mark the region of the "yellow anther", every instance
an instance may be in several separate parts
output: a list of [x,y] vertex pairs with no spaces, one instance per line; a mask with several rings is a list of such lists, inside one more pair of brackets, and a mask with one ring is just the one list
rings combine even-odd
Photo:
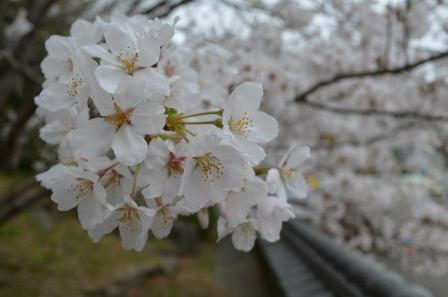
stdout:
[[131,124],[131,121],[132,113],[134,109],[132,108],[128,108],[130,109],[123,110],[116,105],[115,104],[115,108],[116,112],[115,113],[105,117],[105,119],[115,125],[117,129],[121,127],[122,125],[127,124]]
[[250,132],[253,127],[253,122],[248,116],[247,112],[246,111],[240,119],[230,119],[228,123],[229,127],[230,130],[235,134],[245,137]]
[[123,227],[130,230],[134,230],[138,228],[140,219],[139,216],[137,209],[125,204],[123,208],[120,209],[122,212],[121,216],[117,220],[122,223],[122,227]]
[[[202,178],[204,182],[214,182],[214,177],[219,178],[223,175],[223,172],[224,166],[220,160],[215,157],[210,153],[208,153],[204,155],[199,157],[195,157],[196,163],[196,167],[199,167],[202,172]],[[212,173],[215,172],[215,174]]]

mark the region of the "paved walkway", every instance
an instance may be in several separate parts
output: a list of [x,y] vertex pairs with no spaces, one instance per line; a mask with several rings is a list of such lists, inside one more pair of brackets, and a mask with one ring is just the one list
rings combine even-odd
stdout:
[[232,245],[229,238],[226,238],[218,244],[218,248],[216,253],[215,270],[215,277],[217,285],[223,289],[225,293],[225,296],[238,297],[271,297],[270,292],[259,260],[256,256],[254,252],[246,253],[237,251]]

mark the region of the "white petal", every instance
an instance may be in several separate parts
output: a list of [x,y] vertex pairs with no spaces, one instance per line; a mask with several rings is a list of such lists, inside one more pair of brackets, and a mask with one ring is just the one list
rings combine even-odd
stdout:
[[296,168],[301,165],[302,165],[304,161],[310,158],[311,153],[309,147],[300,146],[302,147],[295,147],[290,153],[287,160],[287,167]]
[[104,34],[107,46],[112,52],[116,56],[128,54],[132,52],[136,53],[136,40],[133,32],[126,27],[111,23],[107,26],[106,26]]
[[86,197],[79,203],[77,211],[80,222],[83,229],[89,229],[102,222],[103,218],[103,212],[104,208],[92,193]]
[[45,46],[49,54],[59,58],[64,59],[68,57],[70,52],[70,45],[69,38],[55,35],[53,35],[45,42]]
[[266,143],[274,139],[278,134],[278,124],[277,120],[273,117],[263,112],[256,111],[256,112],[250,114],[249,117],[253,122],[253,126],[250,132],[248,133],[247,138],[248,140],[259,143]]
[[165,209],[159,209],[156,213],[154,217],[151,229],[152,232],[155,237],[160,239],[165,237],[168,236],[171,231],[173,224],[174,218],[171,214],[168,208],[163,208]]
[[145,69],[134,72],[134,79],[140,80],[140,81],[144,82],[144,90],[138,90],[142,92],[145,96],[152,100],[158,100],[163,99],[163,96],[170,96],[170,89],[169,82],[166,77],[153,68],[145,68]]
[[106,116],[115,113],[114,104],[112,97],[112,96],[102,89],[95,80],[95,82],[92,82],[90,87],[91,93],[91,97],[94,104],[97,109],[102,116]]
[[288,194],[288,197],[293,198],[305,198],[307,197],[309,188],[302,174],[298,172],[294,172],[294,178],[292,181],[288,181],[285,183]]
[[247,82],[240,85],[233,91],[228,100],[227,106],[232,110],[236,111],[240,114],[244,112],[254,111],[258,109],[260,105],[263,94],[263,88],[259,83]]
[[45,57],[41,64],[41,68],[46,78],[56,78],[60,76],[64,76],[65,79],[68,75],[69,75],[70,71],[68,63],[64,62],[60,57],[50,56],[46,56],[48,57]]
[[257,226],[258,230],[260,233],[262,238],[270,242],[274,242],[280,239],[280,234],[282,226],[282,221],[277,218],[273,213],[272,215],[265,217],[260,217],[257,221]]
[[43,127],[40,129],[39,134],[40,138],[44,140],[46,142],[52,144],[57,144],[62,140],[65,135],[65,123],[62,121],[54,121],[47,124]]
[[161,47],[160,41],[156,37],[151,34],[145,34],[143,38],[139,38],[137,41],[138,53],[139,54],[138,59],[138,65],[144,67],[150,67],[157,63],[160,57],[160,45]]
[[89,229],[88,228],[88,233],[91,238],[94,242],[98,242],[102,237],[103,235],[111,233],[114,229],[118,226],[117,215],[116,211],[115,211],[108,214],[103,222]]
[[63,185],[62,181],[54,188],[51,196],[51,200],[58,204],[58,210],[62,211],[66,211],[71,209],[78,205],[79,201],[73,192],[73,190],[69,191],[70,187],[72,190],[78,183],[78,181],[68,178]]
[[36,105],[40,106],[50,111],[55,112],[68,108],[72,106],[76,103],[76,98],[72,97],[67,94],[67,85],[63,83],[52,83],[47,86],[36,98],[35,96],[35,101]]
[[83,46],[81,47],[86,53],[92,57],[96,57],[101,59],[102,60],[110,63],[114,65],[119,65],[119,62],[116,57],[109,52],[103,47],[98,45],[93,45],[89,46]]
[[80,157],[85,157],[98,156],[106,152],[110,149],[115,128],[111,124],[104,120],[100,118],[96,118],[80,123],[75,129],[72,137],[70,142],[73,149],[76,155]]
[[100,86],[106,91],[110,93],[115,93],[119,87],[124,88],[122,81],[126,80],[128,76],[124,70],[117,66],[111,65],[100,65],[95,71],[95,75],[98,81]]
[[131,121],[137,130],[138,131],[143,134],[155,134],[160,132],[165,125],[164,107],[160,104],[156,102],[151,101],[147,101],[139,104],[133,112]]
[[250,141],[238,135],[234,135],[232,138],[234,145],[235,148],[241,151],[244,155],[246,160],[252,164],[253,165],[258,165],[266,156],[265,151],[261,146],[256,143]]
[[162,140],[158,138],[152,140],[149,144],[148,149],[148,153],[146,158],[145,161],[146,166],[147,166],[152,169],[160,169],[164,167],[165,167],[168,162],[169,158],[169,154],[170,152],[168,146],[165,141]]
[[189,206],[194,210],[198,210],[206,205],[210,200],[213,194],[210,183],[204,182],[199,168],[194,169],[195,161],[191,161],[187,164],[185,172],[186,172],[183,178],[182,185],[184,194]]
[[243,229],[240,224],[235,230],[232,235],[232,242],[236,249],[247,252],[251,250],[254,246],[256,237],[256,232],[254,228],[253,228],[249,230],[243,230]]
[[109,207],[106,198],[107,195],[105,190],[101,183],[98,182],[94,184],[93,190],[96,198],[102,206],[107,207]]
[[130,250],[134,249],[137,244],[141,231],[141,223],[139,222],[134,226],[130,227],[125,224],[121,223],[119,223],[119,231],[123,248],[126,250]]
[[148,146],[145,140],[143,135],[138,133],[135,128],[128,126],[130,125],[125,124],[118,130],[113,138],[112,145],[111,145],[114,152],[118,161],[127,166],[131,166],[141,162],[145,159],[147,151]]

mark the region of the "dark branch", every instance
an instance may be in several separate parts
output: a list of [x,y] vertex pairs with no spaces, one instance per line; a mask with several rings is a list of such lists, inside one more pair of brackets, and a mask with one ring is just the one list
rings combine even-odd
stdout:
[[177,8],[184,5],[194,1],[195,0],[181,0],[179,1],[161,1],[155,5],[146,10],[141,12],[143,14],[147,14],[151,16],[149,17],[155,17],[162,18],[167,16],[173,11]]
[[340,107],[336,107],[330,106],[322,103],[316,102],[304,101],[298,103],[312,108],[331,112],[335,113],[356,115],[361,116],[383,116],[402,119],[408,119],[433,122],[438,121],[448,121],[448,116],[440,115],[434,115],[423,113],[416,112],[412,111],[392,111],[372,109],[359,109]]
[[49,191],[39,186],[34,177],[32,177],[24,181],[13,189],[7,194],[3,197],[0,198],[0,226],[7,222],[16,215],[29,208],[36,204],[38,202],[49,196]]
[[413,63],[407,64],[403,66],[393,68],[376,70],[370,71],[364,71],[360,72],[336,74],[336,75],[329,79],[318,82],[296,97],[295,100],[297,102],[303,102],[307,101],[307,97],[322,88],[339,82],[345,80],[356,78],[374,77],[378,76],[387,75],[395,75],[410,71],[422,65],[430,62],[434,62],[448,57],[448,51],[446,51],[429,57],[418,61]]

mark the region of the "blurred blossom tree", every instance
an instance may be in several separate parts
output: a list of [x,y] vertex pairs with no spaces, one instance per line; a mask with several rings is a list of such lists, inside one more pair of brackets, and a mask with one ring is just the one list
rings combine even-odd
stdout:
[[[308,218],[338,240],[367,253],[384,254],[395,257],[417,269],[437,273],[445,273],[448,266],[447,170],[448,160],[448,91],[446,78],[448,51],[448,2],[441,0],[356,1],[352,0],[306,1],[281,0],[221,1],[48,1],[10,1],[1,3],[0,78],[0,128],[1,166],[5,171],[32,164],[37,171],[49,166],[35,160],[54,161],[55,155],[37,139],[38,117],[33,117],[36,108],[32,98],[38,94],[43,78],[38,67],[45,54],[44,42],[50,34],[66,34],[71,24],[77,16],[89,20],[100,14],[106,17],[112,13],[143,14],[153,17],[180,17],[174,41],[193,47],[191,62],[198,77],[200,91],[197,98],[204,109],[214,109],[226,100],[235,87],[246,81],[257,81],[263,84],[264,94],[262,108],[279,119],[280,129],[278,141],[266,147],[280,156],[293,141],[312,148],[312,159],[300,169],[309,173],[306,180],[314,189],[308,198],[293,199],[296,215]],[[168,75],[171,67],[164,67]],[[183,89],[173,91],[182,94]],[[271,163],[276,157],[269,157]]]

